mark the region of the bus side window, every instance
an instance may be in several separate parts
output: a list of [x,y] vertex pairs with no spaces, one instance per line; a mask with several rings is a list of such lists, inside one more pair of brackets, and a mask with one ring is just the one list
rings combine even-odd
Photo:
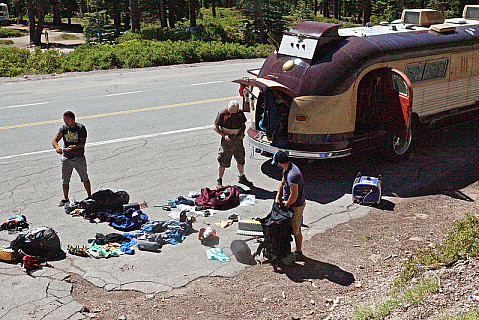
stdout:
[[406,68],[405,73],[412,83],[413,82],[417,82],[422,80],[423,79],[423,75],[426,64],[425,62],[420,62],[418,63],[412,63],[407,65]]
[[406,96],[408,96],[408,89],[405,82],[404,81],[400,76],[394,73],[392,74],[393,80],[394,90]]
[[448,59],[441,59],[439,60],[429,61],[426,63],[425,72],[424,70],[423,80],[428,80],[438,78],[445,77],[447,67],[448,63]]

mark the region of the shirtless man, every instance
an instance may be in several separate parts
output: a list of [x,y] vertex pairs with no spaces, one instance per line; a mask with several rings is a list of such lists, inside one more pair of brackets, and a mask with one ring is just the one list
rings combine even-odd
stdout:
[[219,150],[218,157],[219,166],[217,183],[216,187],[219,188],[223,186],[223,178],[225,169],[231,167],[231,160],[234,155],[235,161],[236,159],[239,176],[238,182],[248,186],[253,184],[249,181],[248,181],[244,173],[245,157],[245,149],[243,145],[243,140],[245,136],[245,124],[247,120],[242,110],[239,109],[239,104],[236,100],[232,100],[228,103],[228,107],[218,113],[214,125],[214,130],[222,137]]

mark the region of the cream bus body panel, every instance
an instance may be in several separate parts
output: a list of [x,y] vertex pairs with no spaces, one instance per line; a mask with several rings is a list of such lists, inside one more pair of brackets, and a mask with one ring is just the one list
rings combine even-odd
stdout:
[[[304,96],[294,98],[290,109],[288,121],[289,133],[308,134],[332,134],[350,132],[354,131],[355,121],[355,108],[350,107],[356,104],[356,95],[352,86],[349,90],[342,94],[334,96]],[[309,119],[305,122],[300,122],[296,121],[296,115],[306,115]]]

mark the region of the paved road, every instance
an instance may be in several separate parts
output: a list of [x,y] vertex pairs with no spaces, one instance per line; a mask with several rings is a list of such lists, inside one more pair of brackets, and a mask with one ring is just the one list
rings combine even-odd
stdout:
[[[56,206],[61,197],[59,158],[50,148],[50,142],[61,123],[61,115],[66,108],[74,110],[90,132],[86,152],[93,189],[118,188],[128,191],[132,201],[148,201],[151,205],[164,203],[190,191],[198,191],[203,187],[214,187],[217,173],[216,152],[220,141],[210,126],[217,112],[237,93],[237,86],[229,81],[246,75],[245,70],[260,66],[261,60],[252,60],[95,73],[41,80],[2,83],[0,102],[0,210],[3,220],[15,214],[24,214],[32,227],[45,225],[53,227],[59,234],[64,249],[69,245],[83,245],[98,232],[106,234],[116,231],[104,223],[91,223],[86,220],[69,216]],[[80,319],[85,316],[79,312],[81,306],[72,299],[68,275],[74,273],[107,290],[134,289],[148,294],[182,286],[201,276],[233,276],[246,266],[233,259],[229,264],[206,260],[205,249],[193,234],[178,246],[164,246],[159,254],[137,251],[135,255],[101,260],[72,256],[34,273],[34,277],[27,276],[19,265],[0,264],[0,278],[2,282],[0,318]],[[350,186],[358,170],[366,174],[382,173],[388,181],[385,191],[386,196],[412,196],[436,192],[437,178],[443,172],[435,156],[442,152],[445,156],[441,163],[457,173],[476,164],[474,159],[479,148],[462,150],[457,139],[457,149],[444,149],[440,139],[427,147],[429,151],[401,164],[387,164],[367,154],[354,158],[312,163],[304,167],[308,197],[304,223],[310,227],[304,229],[306,239],[338,224],[369,213],[369,208],[351,204]],[[247,159],[246,174],[256,184],[252,191],[258,197],[256,206],[240,207],[205,218],[200,217],[194,227],[198,229],[237,212],[243,219],[267,215],[281,174],[262,156],[256,155]],[[248,237],[236,235],[235,225],[225,229],[217,229],[221,247],[229,247],[233,240],[244,240],[252,251],[257,245]],[[144,211],[154,220],[167,220],[166,211],[151,206]],[[77,200],[86,197],[75,175],[72,180],[71,193]],[[7,245],[16,236],[1,232],[0,245]],[[225,183],[236,183],[235,171],[227,170]],[[385,201],[385,210],[393,210],[396,197]],[[469,131],[471,144],[478,145],[474,131]],[[466,179],[457,181],[456,189],[468,183]],[[472,180],[477,178],[476,172],[469,170]],[[462,159],[461,166],[457,166],[458,157]]]

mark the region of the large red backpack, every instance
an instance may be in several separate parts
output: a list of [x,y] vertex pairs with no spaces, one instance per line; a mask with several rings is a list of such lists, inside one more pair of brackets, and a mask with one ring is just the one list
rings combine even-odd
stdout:
[[199,196],[195,199],[195,203],[197,206],[201,206],[205,208],[211,208],[221,210],[225,210],[233,208],[239,205],[240,201],[239,200],[240,191],[234,186],[230,186],[228,185],[215,190],[211,190],[208,188],[202,188]]

